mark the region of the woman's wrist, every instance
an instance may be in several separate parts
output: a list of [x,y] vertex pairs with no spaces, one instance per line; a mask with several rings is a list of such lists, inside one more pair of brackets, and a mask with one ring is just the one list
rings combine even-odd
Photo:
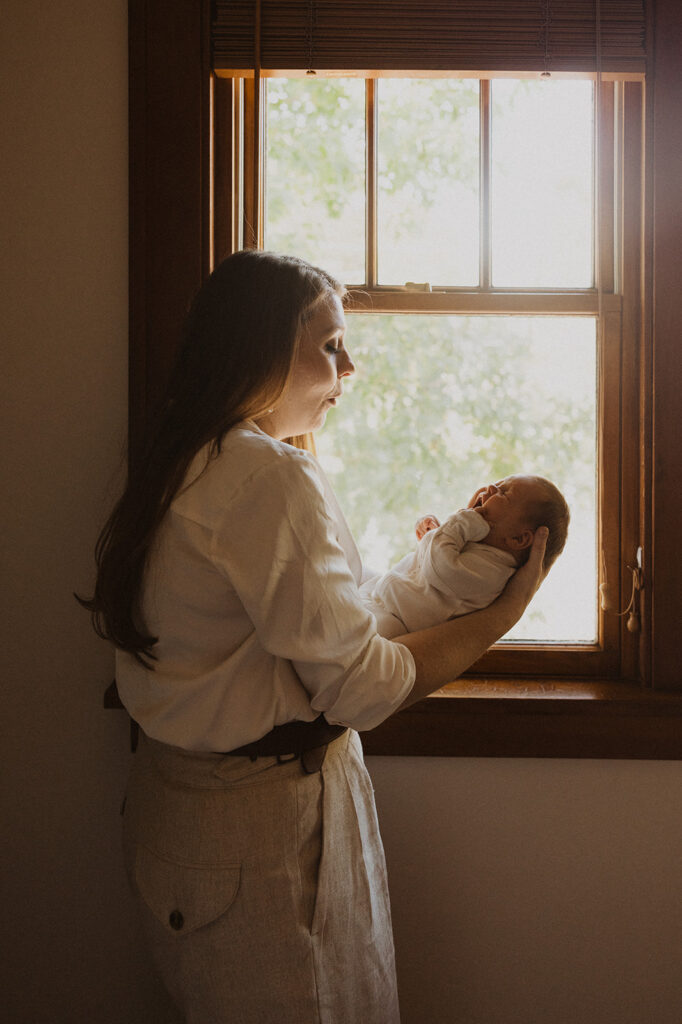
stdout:
[[495,610],[498,613],[501,631],[499,636],[502,636],[512,628],[519,620],[525,612],[528,602],[524,600],[514,592],[509,592],[505,589],[498,597],[494,603]]

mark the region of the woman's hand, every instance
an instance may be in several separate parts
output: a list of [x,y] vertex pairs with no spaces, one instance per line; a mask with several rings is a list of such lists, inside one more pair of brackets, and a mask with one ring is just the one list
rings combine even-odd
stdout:
[[512,576],[498,599],[501,603],[509,605],[510,613],[515,613],[514,624],[521,616],[534,596],[545,577],[546,571],[543,567],[543,562],[548,534],[548,528],[543,526],[536,529],[534,538],[528,559]]
[[488,484],[479,488],[474,494],[468,503],[467,508],[476,508],[480,512],[480,505],[484,495],[487,497],[487,493],[490,488]]

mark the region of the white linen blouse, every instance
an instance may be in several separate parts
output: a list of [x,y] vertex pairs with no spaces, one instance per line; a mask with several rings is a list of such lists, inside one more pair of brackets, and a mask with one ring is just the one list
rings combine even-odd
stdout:
[[157,640],[153,670],[147,669],[126,652],[116,651],[116,675],[120,698],[132,717],[151,738],[192,751],[228,751],[263,736],[275,726],[294,720],[311,721],[323,712],[328,721],[361,730],[372,729],[397,709],[414,685],[415,665],[408,648],[377,635],[374,617],[364,606],[358,590],[362,573],[359,553],[330,486],[314,456],[273,439],[249,420],[233,428],[224,439],[220,453],[209,460],[207,448],[199,453],[161,526],[145,575],[142,606],[146,625]]

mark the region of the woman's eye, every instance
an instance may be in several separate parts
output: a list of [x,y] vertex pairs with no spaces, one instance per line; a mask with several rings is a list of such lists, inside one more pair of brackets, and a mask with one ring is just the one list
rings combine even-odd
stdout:
[[337,354],[340,350],[340,346],[332,342],[329,342],[326,347],[328,352],[333,354]]

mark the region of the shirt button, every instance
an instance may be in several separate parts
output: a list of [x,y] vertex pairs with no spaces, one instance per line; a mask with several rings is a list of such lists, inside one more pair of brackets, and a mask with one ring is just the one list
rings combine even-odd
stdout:
[[184,922],[184,918],[181,912],[177,910],[172,911],[169,917],[169,921],[170,927],[177,931],[183,928]]

